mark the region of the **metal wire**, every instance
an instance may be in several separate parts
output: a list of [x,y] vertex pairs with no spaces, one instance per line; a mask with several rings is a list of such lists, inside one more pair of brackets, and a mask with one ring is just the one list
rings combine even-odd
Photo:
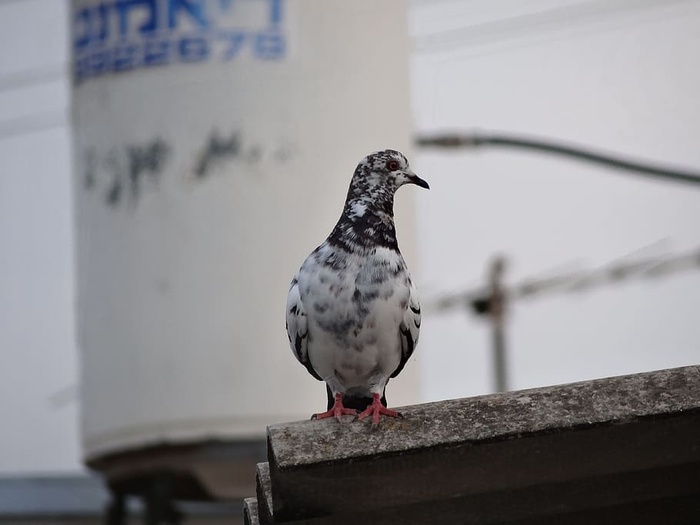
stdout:
[[[683,253],[651,257],[638,257],[631,260],[621,261],[590,270],[536,278],[526,278],[505,289],[504,293],[509,301],[556,293],[570,293],[630,280],[659,278],[682,272],[700,269],[700,248]],[[426,310],[433,309],[440,311],[464,307],[475,307],[475,302],[489,300],[489,288],[485,286],[474,289],[443,295],[435,299],[426,301]],[[485,308],[484,312],[476,312],[482,314],[488,312]]]
[[476,148],[484,146],[497,146],[531,150],[573,158],[620,170],[630,171],[652,178],[692,184],[700,186],[700,172],[666,166],[660,164],[637,160],[585,146],[581,146],[543,138],[503,133],[485,133],[472,131],[463,133],[449,133],[432,135],[418,136],[416,140],[416,145],[424,148],[445,148],[449,149],[466,148]]

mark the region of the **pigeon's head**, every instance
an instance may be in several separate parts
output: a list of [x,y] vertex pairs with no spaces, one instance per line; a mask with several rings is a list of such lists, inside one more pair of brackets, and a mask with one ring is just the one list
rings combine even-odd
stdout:
[[353,177],[353,184],[357,190],[371,194],[394,193],[397,189],[406,184],[415,184],[424,188],[429,189],[428,183],[419,177],[410,169],[408,161],[404,155],[397,151],[388,149],[370,154],[359,163]]

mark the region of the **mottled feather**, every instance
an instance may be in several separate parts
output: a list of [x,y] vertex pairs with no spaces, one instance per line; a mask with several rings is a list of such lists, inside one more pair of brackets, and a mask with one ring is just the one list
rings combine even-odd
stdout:
[[414,351],[418,340],[421,320],[419,303],[416,291],[398,245],[393,215],[394,193],[402,185],[412,183],[428,188],[427,184],[410,170],[407,159],[398,151],[386,150],[369,155],[359,163],[353,175],[342,214],[328,238],[309,255],[292,281],[287,300],[286,324],[290,345],[295,356],[315,378],[326,382],[329,393],[329,409],[336,395],[341,395],[348,403],[361,409],[372,401],[373,396],[381,396],[382,404],[386,405],[384,394],[387,382],[401,372]]

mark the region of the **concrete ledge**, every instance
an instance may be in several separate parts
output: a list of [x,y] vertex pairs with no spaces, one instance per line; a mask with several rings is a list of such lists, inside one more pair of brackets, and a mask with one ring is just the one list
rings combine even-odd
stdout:
[[269,465],[266,461],[265,463],[258,463],[256,470],[256,493],[258,504],[258,513],[260,524],[267,525],[274,523],[273,516],[273,507],[272,492]]
[[258,469],[258,500],[272,506],[268,522],[339,523],[366,522],[407,523],[501,523],[566,515],[566,523],[576,523],[578,519],[614,520],[639,508],[638,524],[660,507],[669,517],[665,524],[700,511],[700,387],[700,366],[675,369],[502,394],[404,407],[405,420],[383,420],[379,428],[348,418],[339,424],[336,420],[306,421],[268,427],[269,478]]
[[256,498],[246,498],[243,502],[243,507],[244,525],[258,525],[260,524],[258,512],[258,503]]

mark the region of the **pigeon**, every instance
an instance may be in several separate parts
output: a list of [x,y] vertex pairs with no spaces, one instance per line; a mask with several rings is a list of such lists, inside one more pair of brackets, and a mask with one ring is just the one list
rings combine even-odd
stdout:
[[313,415],[312,419],[357,415],[360,420],[371,416],[374,427],[378,424],[381,416],[402,417],[400,413],[387,408],[385,389],[388,381],[400,373],[416,348],[421,322],[421,312],[416,290],[397,242],[393,209],[395,191],[405,184],[414,184],[429,190],[429,184],[410,170],[407,158],[398,151],[388,149],[367,155],[357,166],[352,177],[341,216],[328,238],[308,256],[291,282],[286,305],[286,327],[291,348],[296,358],[316,380],[325,381],[328,398],[328,411]]

